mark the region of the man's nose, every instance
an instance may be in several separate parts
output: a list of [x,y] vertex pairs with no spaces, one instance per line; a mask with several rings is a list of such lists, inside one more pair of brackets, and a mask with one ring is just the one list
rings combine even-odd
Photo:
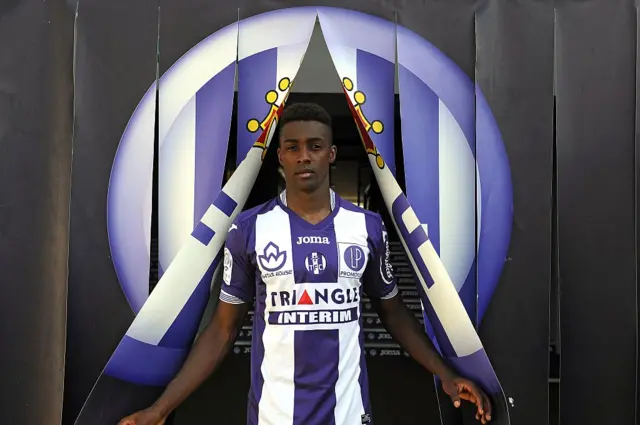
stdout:
[[299,151],[298,162],[301,163],[308,163],[310,162],[310,158],[309,151],[305,146],[302,146]]

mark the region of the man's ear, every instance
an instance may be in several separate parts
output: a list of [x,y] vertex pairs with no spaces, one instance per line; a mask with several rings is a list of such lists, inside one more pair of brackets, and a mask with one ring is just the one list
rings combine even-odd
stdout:
[[282,160],[280,154],[281,156],[281,149],[279,146],[277,149],[277,153],[279,164],[282,165]]
[[335,162],[337,154],[337,149],[336,145],[332,144],[330,148],[330,152],[329,163],[332,164]]

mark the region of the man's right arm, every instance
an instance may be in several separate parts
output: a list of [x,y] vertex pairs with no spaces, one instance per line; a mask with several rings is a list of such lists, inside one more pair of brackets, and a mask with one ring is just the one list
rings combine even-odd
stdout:
[[236,339],[238,332],[248,310],[248,304],[231,304],[224,302],[219,302],[211,321],[198,338],[181,370],[170,383],[163,394],[150,409],[158,412],[159,416],[164,418],[176,408],[214,372],[226,355]]
[[197,339],[180,371],[170,383],[160,398],[149,408],[123,419],[118,425],[151,425],[162,424],[165,418],[175,409],[213,373],[225,357],[236,338],[255,294],[255,284],[253,267],[248,257],[243,233],[234,222],[229,232],[224,249],[224,266],[223,281],[218,304],[210,322]]

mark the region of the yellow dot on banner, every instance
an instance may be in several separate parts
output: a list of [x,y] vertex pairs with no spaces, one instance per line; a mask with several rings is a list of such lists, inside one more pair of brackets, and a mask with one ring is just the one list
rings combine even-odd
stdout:
[[354,90],[353,89],[353,83],[349,78],[345,77],[343,80],[343,84],[348,91]]
[[374,133],[379,134],[383,132],[384,128],[384,127],[381,121],[380,121],[377,120],[372,123],[372,129]]
[[288,89],[291,83],[290,79],[286,77],[284,78],[282,78],[279,83],[279,89],[282,91],[284,91]]
[[259,130],[259,121],[256,119],[252,119],[247,122],[247,130],[253,133]]
[[363,92],[359,91],[357,91],[354,95],[354,99],[357,104],[364,104],[366,100],[365,94]]
[[381,156],[378,154],[376,157],[376,163],[379,168],[382,169],[384,168],[384,162]]
[[274,104],[277,100],[278,99],[278,95],[276,91],[274,90],[270,90],[272,91],[267,92],[266,97],[266,102],[270,104]]

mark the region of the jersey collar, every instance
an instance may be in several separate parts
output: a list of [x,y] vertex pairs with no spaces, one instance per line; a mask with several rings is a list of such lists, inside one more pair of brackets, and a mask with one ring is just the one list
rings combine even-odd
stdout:
[[[336,202],[336,195],[332,188],[331,190],[330,188],[330,192],[331,202],[330,200],[331,205],[330,207],[332,212],[335,208]],[[286,189],[284,189],[279,196],[280,198],[281,203],[285,206],[287,206],[286,193]]]

